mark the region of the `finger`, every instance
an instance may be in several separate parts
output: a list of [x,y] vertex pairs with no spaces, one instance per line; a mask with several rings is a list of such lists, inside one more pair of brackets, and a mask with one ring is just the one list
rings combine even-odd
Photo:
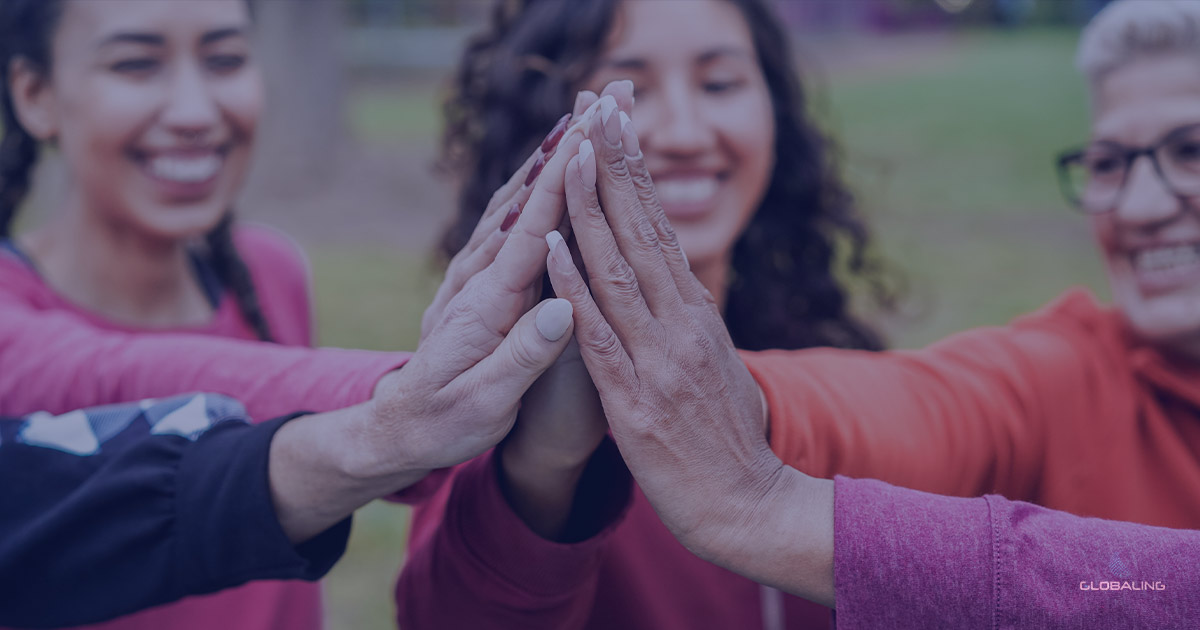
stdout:
[[506,239],[507,233],[496,230],[474,251],[465,255],[456,255],[448,267],[444,278],[422,319],[421,342],[425,339],[432,330],[433,326],[451,299],[459,293],[470,279],[491,264]]
[[569,114],[559,119],[539,146],[509,180],[494,193],[484,213],[481,217],[465,249],[472,250],[497,228],[504,232],[509,228],[532,192],[531,182],[537,178],[545,163],[556,149],[560,139],[565,135],[573,115]]
[[469,254],[493,232],[498,230],[515,206],[518,210],[527,201],[530,190],[522,185],[528,174],[540,156],[540,151],[534,151],[508,181],[494,192],[484,212],[481,216],[467,243],[459,253]]
[[[596,193],[596,162],[591,140],[581,143],[579,154],[571,160],[565,181],[567,205],[575,237],[589,277],[591,290],[604,317],[611,322],[629,323],[634,332],[652,333],[655,322],[641,290],[637,276],[618,247],[611,228],[606,220]],[[630,333],[621,337],[624,342],[637,346]]]
[[634,84],[632,80],[625,80],[613,81],[606,85],[599,97],[612,96],[619,110],[625,113],[632,116],[634,103]]
[[606,320],[594,301],[561,236],[554,232],[547,235],[548,249],[547,270],[556,295],[569,301],[573,306],[575,324],[574,335],[586,365],[603,396],[604,392],[623,391],[622,387],[629,384],[633,375],[633,365],[620,340]]
[[549,299],[537,305],[521,317],[492,352],[452,382],[451,387],[464,387],[474,391],[484,386],[499,402],[518,401],[540,375],[553,364],[570,342],[573,325],[573,307],[566,299]]
[[573,111],[574,117],[577,119],[600,98],[594,92],[587,90],[583,90],[578,93],[574,104]]
[[636,275],[643,296],[651,311],[656,317],[681,314],[684,303],[663,255],[656,231],[646,214],[645,209],[630,175],[622,142],[622,120],[612,100],[605,96],[601,100],[601,114],[593,117],[587,132],[596,153],[596,188],[603,214],[611,228],[618,248]]
[[623,125],[622,140],[627,165],[634,187],[648,219],[656,233],[662,254],[682,297],[686,303],[696,305],[707,303],[715,304],[715,300],[707,289],[702,285],[691,271],[690,265],[658,197],[642,152],[634,123],[626,118],[622,118]]
[[544,263],[547,252],[544,238],[547,233],[558,227],[566,214],[565,194],[563,186],[564,173],[567,163],[578,152],[578,148],[584,137],[584,126],[599,108],[594,104],[585,111],[580,120],[565,132],[557,149],[534,183],[531,194],[494,261],[496,268],[495,278],[511,290],[517,290],[533,282],[536,277],[525,275],[532,271],[539,280],[544,268]]

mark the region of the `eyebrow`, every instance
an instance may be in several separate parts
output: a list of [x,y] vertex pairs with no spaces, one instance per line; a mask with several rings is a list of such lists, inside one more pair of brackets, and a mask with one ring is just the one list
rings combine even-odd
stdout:
[[[165,37],[154,33],[134,32],[119,32],[102,40],[98,47],[121,43],[129,43],[154,46],[165,46],[166,42]],[[246,29],[242,27],[225,27],[206,32],[201,37],[200,41],[201,45],[207,45],[224,39],[245,35]]]
[[[742,47],[730,46],[723,46],[706,50],[695,57],[695,61],[702,64],[711,62],[723,57],[735,57],[751,59],[752,55]],[[648,61],[642,57],[613,58],[604,64],[608,67],[623,70],[643,70],[649,65]]]

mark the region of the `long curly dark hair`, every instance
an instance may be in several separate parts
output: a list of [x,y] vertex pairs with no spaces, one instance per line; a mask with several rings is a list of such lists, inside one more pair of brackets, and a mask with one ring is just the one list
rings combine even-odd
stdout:
[[[725,307],[726,324],[737,347],[751,350],[827,346],[876,350],[885,346],[880,333],[849,314],[848,293],[839,278],[863,283],[878,306],[890,310],[893,296],[884,279],[884,268],[871,252],[868,227],[838,175],[836,146],[809,120],[805,94],[792,60],[789,39],[766,0],[730,0],[740,9],[748,24],[773,104],[776,131],[774,171],[762,203],[733,248],[731,281]],[[461,178],[457,218],[443,236],[439,252],[445,261],[465,245],[493,191],[510,177],[562,113],[570,110],[576,89],[597,67],[621,0],[497,0],[489,28],[469,42],[444,107],[445,125],[440,166]]]
[[[61,17],[65,0],[0,0],[0,127],[4,128],[0,141],[0,238],[9,238],[13,220],[29,191],[32,174],[40,152],[39,142],[19,122],[9,90],[9,68],[12,61],[21,59],[47,77],[52,68],[51,43]],[[271,341],[272,337],[268,323],[261,309],[249,271],[233,243],[233,213],[231,209],[205,237],[208,250],[208,260],[221,283],[233,292],[241,314],[260,340]]]

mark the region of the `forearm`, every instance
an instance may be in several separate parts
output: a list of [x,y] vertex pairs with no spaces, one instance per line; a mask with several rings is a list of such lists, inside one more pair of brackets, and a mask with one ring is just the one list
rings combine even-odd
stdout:
[[[100,434],[94,452],[63,447],[45,427],[62,421],[48,416],[1,424],[0,468],[13,483],[0,497],[0,520],[4,535],[0,543],[0,581],[7,596],[0,599],[0,623],[25,627],[64,626],[91,623],[184,597],[232,587],[253,579],[319,579],[342,554],[350,525],[345,520],[303,545],[296,545],[281,532],[270,499],[267,472],[271,438],[289,419],[281,418],[250,427],[237,404],[217,396],[201,394],[72,412],[105,419],[110,429],[124,416],[126,427],[114,434]],[[200,427],[207,423],[208,429],[185,437],[169,427]],[[73,606],[61,606],[63,592],[72,593]],[[97,566],[113,579],[96,579]],[[26,433],[26,441],[10,439],[18,432]]]
[[280,524],[292,543],[304,542],[347,517],[360,507],[375,499],[401,490],[421,480],[430,471],[408,467],[401,461],[381,463],[372,459],[370,449],[363,447],[371,437],[365,427],[373,420],[374,406],[371,402],[335,411],[297,418],[279,429],[270,445],[269,474],[272,497]]
[[138,335],[99,329],[68,313],[40,310],[0,300],[0,413],[15,415],[44,410],[55,414],[93,406],[200,391],[224,394],[240,400],[253,420],[260,421],[300,410],[327,411],[366,401],[381,375],[405,363],[407,354],[323,348],[315,349],[191,334]]
[[605,523],[603,531],[577,543],[552,542],[536,534],[516,515],[498,485],[499,456],[494,452],[455,468],[450,480],[439,489],[439,496],[414,509],[410,547],[396,591],[399,626],[406,628],[472,627],[570,630],[584,628],[594,605],[597,581],[609,542],[631,500],[632,480],[624,471],[601,468],[617,451],[609,441],[599,449],[605,456],[592,459],[579,484],[586,489],[595,477],[603,477],[609,495],[589,494],[589,521]]
[[1200,592],[1194,565],[1200,550],[1200,533],[1077,516],[995,496],[967,499],[928,494],[873,481],[840,477],[836,480],[838,627],[912,629],[934,627],[986,627],[1003,618],[1009,627],[1068,628],[1117,627],[1188,627],[1200,613],[1200,600],[1183,595]]
[[505,443],[498,447],[499,465],[499,482],[501,490],[513,511],[535,533],[548,540],[561,540],[566,529],[579,484],[587,462],[560,462],[556,464],[534,455],[517,443]]

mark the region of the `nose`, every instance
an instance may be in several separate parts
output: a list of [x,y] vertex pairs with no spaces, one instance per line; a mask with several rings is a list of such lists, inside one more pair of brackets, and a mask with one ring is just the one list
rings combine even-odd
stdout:
[[179,63],[170,81],[165,105],[161,114],[161,121],[169,130],[177,134],[192,137],[202,136],[216,126],[220,119],[220,113],[208,82],[202,70],[195,63]]
[[[702,99],[692,93],[690,88],[685,81],[676,81],[663,86],[651,112],[645,112],[646,124],[642,128],[642,146],[672,156],[685,157],[701,153],[710,147],[714,136],[712,126],[706,118],[702,106]],[[641,120],[643,112],[639,111],[635,115]]]
[[1114,210],[1115,217],[1124,224],[1137,227],[1157,225],[1169,221],[1179,214],[1184,203],[1168,187],[1155,168],[1148,156],[1139,156],[1131,165],[1124,190]]

